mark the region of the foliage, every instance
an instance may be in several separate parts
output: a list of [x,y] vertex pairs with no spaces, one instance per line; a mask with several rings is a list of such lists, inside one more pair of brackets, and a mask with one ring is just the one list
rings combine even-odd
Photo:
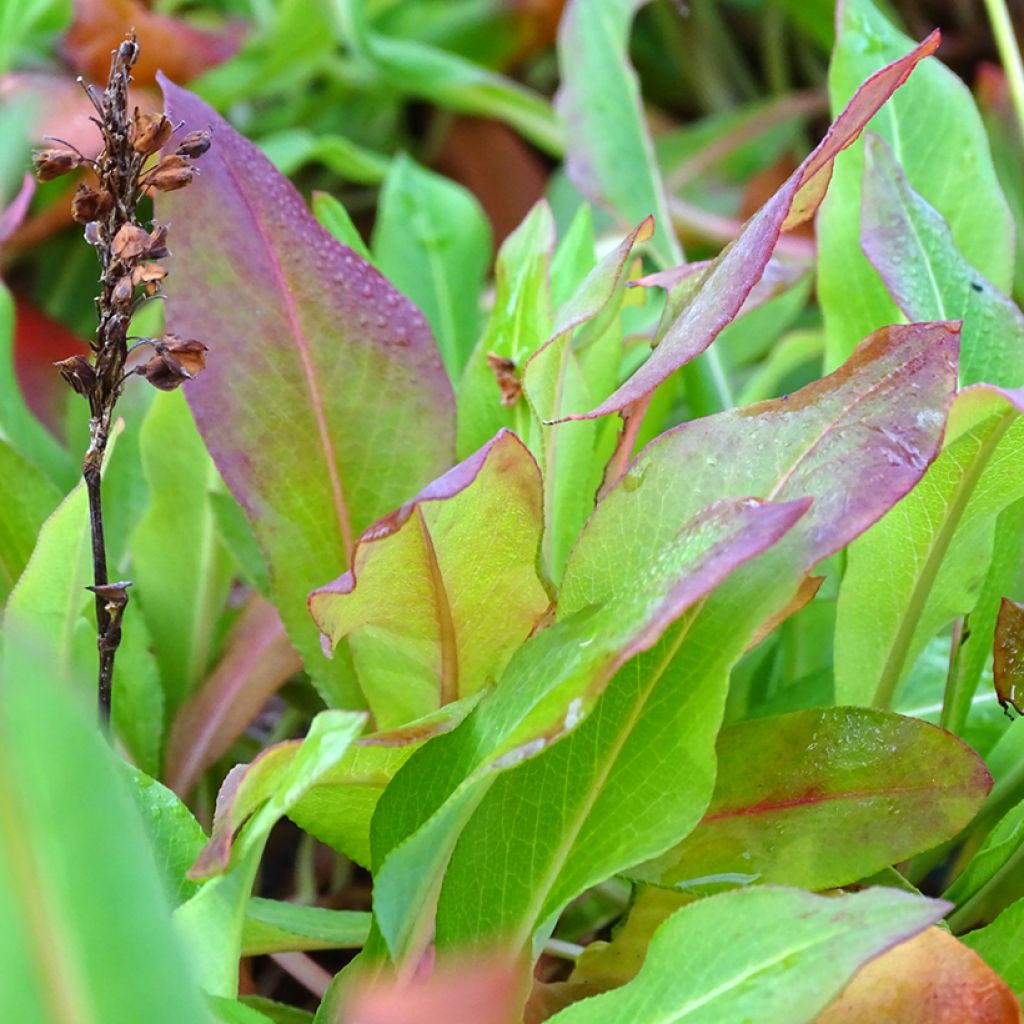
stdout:
[[[1023,203],[1006,168],[1024,144],[991,75],[976,103],[959,74],[939,62],[937,32],[916,44],[871,0],[813,4],[695,0],[685,16],[667,2],[573,0],[528,14],[498,2],[266,3],[0,3],[0,56],[13,100],[0,156],[0,237],[9,289],[0,284],[0,642],[0,1016],[14,1020],[337,1021],[769,1021],[919,1020],[920,1006],[943,1006],[949,1020],[1020,1021],[1024,788],[1016,723],[1024,649],[1024,330],[1014,224]],[[26,124],[63,124],[86,164],[97,145],[59,113],[78,114],[50,49],[88,75],[132,24],[139,30],[139,105],[166,111],[180,134],[213,130],[191,186],[146,197],[145,216],[173,225],[165,301],[138,310],[132,335],[204,340],[206,370],[167,395],[129,379],[103,476],[111,572],[135,582],[116,665],[110,745],[88,723],[97,648],[88,595],[88,495],[72,467],[88,431],[80,405],[33,383],[54,359],[82,367],[96,271],[67,227],[67,183],[22,184]],[[741,24],[776,41],[751,61]]]

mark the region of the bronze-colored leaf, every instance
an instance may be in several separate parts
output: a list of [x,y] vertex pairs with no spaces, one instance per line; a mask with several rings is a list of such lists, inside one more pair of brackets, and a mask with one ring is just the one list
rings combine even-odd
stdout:
[[1007,711],[1011,705],[1018,714],[1024,714],[1020,705],[1024,702],[1024,606],[1004,597],[1001,603],[995,630],[993,654],[993,674],[995,690],[1001,706]]

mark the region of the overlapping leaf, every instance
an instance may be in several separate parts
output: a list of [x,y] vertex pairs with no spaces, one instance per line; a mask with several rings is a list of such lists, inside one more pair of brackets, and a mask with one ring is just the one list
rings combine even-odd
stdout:
[[807,502],[799,501],[776,505],[745,499],[714,503],[681,526],[647,565],[619,577],[615,594],[538,633],[517,652],[496,689],[457,730],[429,744],[409,761],[383,796],[373,823],[371,838],[375,871],[375,917],[393,953],[398,957],[413,955],[430,929],[430,900],[462,823],[497,778],[497,773],[537,754],[579,725],[617,669],[634,655],[657,644],[659,635],[680,615],[722,581],[731,571],[772,545],[806,512]]
[[[1013,223],[997,181],[983,127],[966,84],[937,60],[925,61],[908,84],[891,99],[871,127],[891,145],[912,187],[948,221],[954,242],[966,261],[1002,291],[1009,291],[1013,264]],[[864,334],[898,318],[896,307],[860,249],[862,147],[856,145],[836,164],[835,176],[817,222],[819,257],[818,292],[826,324],[828,366],[840,364]],[[837,6],[837,40],[830,67],[829,86],[834,112],[848,102],[863,79],[907,51],[912,41],[896,29],[873,0],[845,0]],[[952,159],[951,154],[971,154],[969,159]]]
[[863,964],[941,918],[948,904],[880,888],[838,897],[824,897],[790,889],[767,887],[714,896],[683,908],[667,920],[655,934],[640,974],[622,988],[582,1001],[553,1016],[553,1024],[616,1024],[627,1019],[635,1024],[658,1024],[669,1021],[691,1024],[719,1024],[724,1021],[779,1021],[797,1024],[813,1021]]
[[[813,499],[810,510],[776,546],[738,571],[651,649],[620,670],[589,719],[558,745],[499,779],[465,828],[442,888],[438,914],[438,943],[504,941],[523,947],[578,892],[675,844],[697,824],[713,794],[715,737],[721,723],[728,672],[763,622],[787,607],[811,568],[877,519],[915,483],[937,451],[955,380],[956,330],[947,324],[890,327],[871,336],[840,371],[790,396],[682,425],[647,447],[592,516],[568,564],[558,608],[560,621],[571,622],[578,610],[613,599],[621,584],[656,559],[693,508],[717,495],[755,494],[772,500]],[[484,865],[506,858],[521,867],[502,876],[481,870]]]
[[951,838],[974,817],[992,783],[979,757],[958,739],[924,722],[870,709],[830,708],[750,721],[724,730],[717,743],[717,777],[713,799],[700,825],[680,844],[655,860],[630,871],[633,878],[688,889],[752,882],[785,883],[816,891],[848,884]]
[[453,433],[452,397],[441,361],[422,315],[372,268],[333,239],[315,221],[292,186],[246,141],[199,99],[164,80],[169,115],[189,129],[216,127],[216,144],[203,159],[203,173],[183,200],[180,192],[162,196],[157,212],[175,225],[175,250],[168,304],[168,326],[180,335],[202,339],[211,347],[206,371],[187,388],[197,425],[226,483],[246,510],[270,564],[273,595],[292,640],[328,699],[354,698],[343,658],[325,663],[304,606],[306,594],[334,567],[345,569],[358,533],[443,471],[450,464]]
[[840,703],[891,706],[900,684],[927,642],[947,623],[973,609],[991,556],[996,516],[1024,495],[1024,422],[1018,415],[1024,401],[1020,393],[978,386],[963,391],[954,403],[945,449],[914,491],[867,534],[851,545],[837,608],[835,659],[836,700]]
[[938,34],[933,34],[927,40],[865,81],[819,144],[787,181],[746,225],[733,243],[713,262],[693,300],[684,309],[648,360],[622,386],[590,412],[581,410],[570,418],[595,417],[615,412],[644,397],[669,375],[704,351],[740,310],[749,292],[760,278],[782,231],[806,220],[814,214],[828,187],[833,161],[842,150],[853,143],[870,119],[927,55],[933,53],[938,44]]
[[864,145],[864,176],[862,186],[861,244],[867,257],[881,277],[901,310],[912,320],[945,319],[962,321],[960,380],[962,384],[986,383],[1011,387],[1024,385],[1024,316],[1013,301],[965,261],[955,244],[948,225],[939,213],[912,189],[890,150],[881,137],[870,133]]
[[347,636],[361,685],[379,729],[391,729],[430,713],[440,706],[473,694],[499,678],[514,650],[525,640],[550,602],[536,569],[542,527],[541,478],[535,461],[516,436],[503,430],[488,444],[368,530],[357,544],[350,573],[310,594],[310,612],[332,648]]

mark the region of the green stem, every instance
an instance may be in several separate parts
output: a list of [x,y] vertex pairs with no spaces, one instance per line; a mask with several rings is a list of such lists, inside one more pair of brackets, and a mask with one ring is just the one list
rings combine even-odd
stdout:
[[1011,19],[1004,0],[985,0],[985,5],[1006,76],[1022,136],[1024,139],[1024,66]]

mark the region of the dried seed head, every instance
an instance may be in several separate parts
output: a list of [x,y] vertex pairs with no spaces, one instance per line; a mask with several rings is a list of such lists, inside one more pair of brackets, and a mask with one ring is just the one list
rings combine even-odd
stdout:
[[164,113],[141,113],[136,107],[132,124],[132,145],[135,151],[143,155],[149,155],[158,151],[169,141],[173,132],[173,125]]
[[144,376],[154,386],[161,390],[169,391],[177,388],[184,382],[193,378],[205,368],[205,354],[208,348],[202,343],[195,340],[183,340],[172,334],[165,334],[163,341],[153,342],[156,353],[150,360],[136,371]]
[[134,287],[131,274],[125,274],[118,279],[111,293],[111,300],[116,307],[124,307],[130,304],[134,293]]
[[145,184],[158,190],[168,192],[177,190],[186,186],[191,182],[196,170],[187,158],[176,153],[166,157],[149,172],[145,179]]
[[137,259],[150,248],[152,241],[151,234],[137,225],[130,223],[126,223],[121,226],[114,238],[112,244],[112,252],[114,257],[122,261]]
[[86,395],[90,393],[96,381],[96,374],[92,365],[84,356],[76,355],[54,363],[63,379],[79,394]]
[[212,140],[212,129],[204,129],[190,132],[182,138],[175,153],[195,159],[200,157],[209,150]]
[[80,182],[77,187],[72,202],[72,213],[75,221],[84,224],[97,220],[111,210],[113,206],[113,198],[107,190],[95,188],[85,182]]
[[124,262],[129,262],[140,258],[158,259],[168,255],[165,243],[167,231],[165,226],[158,226],[150,233],[137,225],[129,223],[120,228],[114,238],[111,249],[115,258]]
[[69,148],[59,147],[54,147],[35,151],[32,158],[37,176],[41,181],[49,181],[68,173],[81,165],[84,161],[82,156]]
[[131,276],[133,286],[142,284],[147,295],[152,296],[159,291],[160,282],[167,276],[167,270],[157,263],[142,263],[135,267]]

